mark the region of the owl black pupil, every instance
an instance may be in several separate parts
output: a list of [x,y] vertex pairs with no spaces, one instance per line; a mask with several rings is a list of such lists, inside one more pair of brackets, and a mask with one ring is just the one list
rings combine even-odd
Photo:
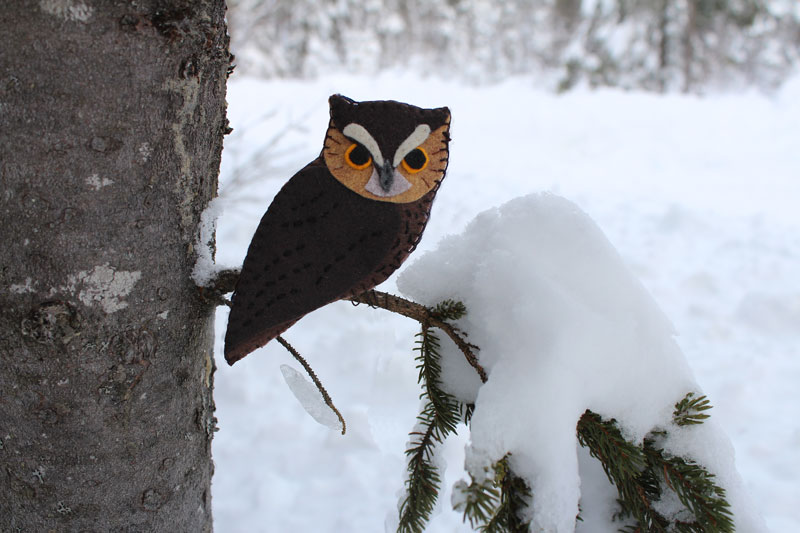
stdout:
[[355,165],[359,166],[364,165],[368,163],[370,159],[370,155],[368,150],[361,144],[357,144],[356,147],[351,150],[349,154],[350,161]]
[[426,156],[420,149],[416,148],[406,155],[405,160],[406,164],[412,169],[417,170],[423,168],[426,162]]

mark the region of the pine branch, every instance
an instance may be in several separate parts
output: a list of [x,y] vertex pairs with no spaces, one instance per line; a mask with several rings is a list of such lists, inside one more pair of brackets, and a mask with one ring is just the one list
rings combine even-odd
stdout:
[[485,383],[488,378],[486,372],[479,363],[475,352],[478,351],[478,347],[466,341],[466,334],[447,321],[462,317],[466,312],[466,308],[462,303],[449,300],[441,303],[433,308],[428,308],[412,301],[380,291],[371,290],[346,299],[357,305],[362,303],[374,307],[378,307],[407,317],[416,320],[425,327],[436,327],[442,331],[450,337],[463,354],[469,363],[477,372],[481,380]]
[[429,309],[431,316],[439,320],[450,321],[459,319],[466,315],[466,306],[461,302],[448,299],[441,302]]
[[[716,484],[713,475],[691,460],[669,456],[656,444],[668,434],[662,430],[651,433],[641,446],[626,442],[614,419],[606,420],[587,410],[577,424],[578,439],[601,464],[608,478],[618,489],[620,510],[615,518],[632,518],[636,523],[620,530],[629,532],[730,533],[734,531],[733,518],[723,489]],[[464,316],[467,308],[460,302],[448,300],[429,308],[394,295],[372,290],[346,299],[356,304],[365,303],[417,320],[423,326],[417,341],[419,381],[425,385],[421,398],[426,402],[418,418],[419,430],[411,433],[411,443],[406,451],[408,466],[407,494],[400,507],[399,533],[422,533],[436,504],[441,477],[433,462],[436,446],[455,430],[460,420],[469,425],[474,405],[463,405],[440,388],[439,340],[430,330],[435,326],[450,337],[485,383],[488,375],[477,360],[478,347],[466,341],[466,334],[450,323]],[[528,526],[519,520],[520,511],[531,498],[530,487],[509,469],[507,456],[494,465],[495,476],[477,484],[474,479],[468,487],[463,481],[455,487],[465,498],[455,506],[482,533],[517,532],[527,531]],[[704,412],[712,408],[706,396],[689,393],[674,406],[673,421],[678,427],[700,424],[710,416]],[[218,305],[225,302],[221,295],[233,290],[239,271],[223,271],[204,295]],[[665,517],[653,507],[667,491],[673,491],[692,520]],[[309,372],[331,408],[339,414],[313,374]]]
[[695,397],[695,393],[691,392],[675,405],[675,409],[673,413],[673,420],[676,425],[682,426],[700,424],[706,419],[711,416],[702,412],[712,408],[709,401],[705,395]]
[[464,424],[469,427],[471,422],[472,416],[474,412],[474,408],[475,408],[474,404],[468,404],[462,403],[460,406],[460,411],[461,419]]
[[441,480],[438,470],[433,462],[436,446],[444,441],[449,434],[454,433],[462,415],[461,405],[453,396],[441,390],[441,370],[438,337],[427,327],[423,326],[422,330],[417,336],[417,346],[414,350],[419,352],[415,358],[419,372],[418,381],[424,386],[421,398],[425,403],[422,411],[418,417],[419,431],[411,432],[412,442],[406,453],[408,460],[408,478],[406,482],[406,496],[400,506],[400,518],[398,528],[399,533],[419,533],[423,532],[437,501]]
[[[656,444],[668,435],[666,431],[656,431],[646,437],[641,447],[625,441],[614,419],[604,420],[598,415],[587,410],[578,422],[578,438],[581,445],[587,447],[591,455],[600,461],[608,478],[617,488],[619,494],[620,518],[632,517],[636,523],[622,530],[630,532],[678,532],[729,533],[734,531],[733,518],[723,489],[715,484],[713,475],[692,460],[669,456]],[[677,425],[699,424],[709,416],[701,412],[712,408],[704,395],[696,398],[690,393],[676,404],[673,419]],[[660,501],[668,490],[674,492],[685,508],[690,520],[665,517],[654,508],[653,503]]]
[[462,479],[452,489],[460,495],[460,501],[454,504],[454,509],[463,513],[462,519],[465,523],[468,519],[471,528],[482,527],[492,519],[500,505],[501,498],[500,489],[494,477],[488,476],[481,482],[477,482],[473,477],[469,486]]
[[[733,516],[725,496],[725,490],[714,483],[715,476],[696,463],[679,457],[664,458],[663,450],[657,450],[665,480],[681,501],[694,515],[700,531],[716,531],[725,532],[734,531]],[[682,400],[676,403],[673,418],[674,423],[679,426],[695,425],[703,423],[710,415],[704,413],[712,408],[710,401],[705,395],[696,396],[695,392],[689,392]],[[695,531],[694,524],[681,524],[679,531]],[[648,440],[645,440],[645,449],[647,452]]]
[[639,527],[644,527],[644,531],[666,532],[667,520],[653,509],[651,503],[660,498],[661,493],[658,483],[647,470],[647,460],[642,449],[624,439],[614,419],[604,421],[599,415],[587,410],[579,420],[577,427],[579,444],[588,448],[591,455],[599,460],[608,478],[617,488],[619,495],[620,517],[634,517]]
[[406,497],[400,505],[398,532],[403,533],[419,533],[423,532],[436,503],[439,487],[441,480],[437,468],[430,462],[434,438],[434,424],[426,425],[425,432],[412,432],[411,436],[416,438],[406,452],[408,459],[408,472],[409,476],[406,482]]
[[666,457],[664,450],[655,447],[653,439],[645,439],[644,450],[647,457],[649,469],[660,474],[660,479],[671,489],[694,518],[694,521],[675,521],[674,526],[679,531],[699,531],[711,533],[717,532],[726,533],[735,531],[729,503],[725,500],[725,490],[714,483],[715,476],[693,461],[677,457]]
[[469,486],[461,482],[453,489],[460,491],[463,500],[455,505],[456,510],[462,511],[464,521],[469,520],[471,527],[482,533],[526,533],[530,525],[522,521],[520,517],[522,509],[527,506],[531,495],[530,488],[524,480],[513,473],[508,466],[509,453],[503,458],[493,465],[494,476],[477,483],[473,477]]
[[424,384],[425,388],[420,398],[428,400],[431,413],[431,420],[437,429],[437,433],[445,436],[450,433],[455,432],[457,425],[461,418],[461,412],[460,403],[451,395],[441,389],[441,370],[439,347],[439,341],[436,335],[428,328],[424,328],[418,335],[418,345],[416,349],[419,353],[417,357],[419,373],[417,382]]
[[[521,512],[527,505],[532,496],[531,491],[525,480],[515,475],[508,465],[509,453],[494,467],[500,478],[501,494],[501,505],[496,515],[499,520],[499,524],[506,528],[497,532],[522,533],[527,533],[530,524],[521,520]],[[486,533],[494,533],[487,529]]]

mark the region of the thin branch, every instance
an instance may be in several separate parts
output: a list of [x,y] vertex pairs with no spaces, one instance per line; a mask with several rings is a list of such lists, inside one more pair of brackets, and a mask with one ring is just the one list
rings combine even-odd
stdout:
[[227,269],[216,272],[216,275],[210,280],[206,286],[198,286],[197,289],[199,294],[203,301],[210,305],[217,306],[225,305],[231,307],[231,301],[227,299],[223,295],[234,291],[235,287],[240,275],[240,269]]
[[[355,304],[366,304],[372,307],[378,307],[407,317],[417,321],[424,326],[426,325],[440,329],[451,338],[463,354],[468,362],[477,372],[482,382],[486,382],[488,378],[485,370],[478,361],[476,354],[478,347],[466,341],[466,335],[455,326],[439,317],[434,311],[422,305],[395,295],[375,290],[369,290],[359,295],[343,298]],[[219,272],[206,291],[221,295],[233,291],[239,276],[240,270],[232,269]],[[221,299],[214,302],[219,304],[224,303]]]
[[304,358],[300,355],[298,351],[282,337],[278,336],[276,340],[289,351],[296,360],[301,364],[320,392],[326,404],[337,416],[342,425],[342,435],[346,434],[346,424],[344,419],[340,412],[333,403],[331,398],[311,367]]
[[438,328],[447,334],[459,348],[469,363],[477,372],[482,382],[486,382],[488,378],[484,368],[479,363],[475,352],[479,348],[464,339],[463,334],[458,328],[438,317],[431,309],[406,299],[380,291],[371,290],[359,295],[345,298],[355,304],[366,304],[372,307],[378,307],[414,319],[422,324]]
[[202,287],[200,288],[209,291],[214,291],[220,294],[226,294],[234,291],[237,282],[241,273],[241,269],[234,268],[217,271],[214,277],[209,281],[207,287]]

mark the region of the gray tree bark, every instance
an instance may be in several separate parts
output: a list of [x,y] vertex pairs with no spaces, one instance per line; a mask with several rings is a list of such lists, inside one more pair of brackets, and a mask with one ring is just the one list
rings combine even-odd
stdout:
[[211,531],[211,441],[213,433],[213,306],[203,303],[191,279],[200,213],[216,193],[222,139],[226,129],[225,82],[230,59],[224,17],[224,0],[143,0],[135,2],[96,0],[4,0],[0,9],[0,407],[0,532],[98,532]]

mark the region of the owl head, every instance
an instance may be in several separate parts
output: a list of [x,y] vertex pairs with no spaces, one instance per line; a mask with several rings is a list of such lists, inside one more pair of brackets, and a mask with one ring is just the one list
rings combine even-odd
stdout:
[[373,200],[398,203],[414,202],[432,190],[436,189],[443,178],[448,164],[448,154],[450,113],[448,108],[425,109],[394,101],[372,101],[358,102],[338,94],[330,97],[330,119],[323,150],[325,164],[336,179],[355,193]]

